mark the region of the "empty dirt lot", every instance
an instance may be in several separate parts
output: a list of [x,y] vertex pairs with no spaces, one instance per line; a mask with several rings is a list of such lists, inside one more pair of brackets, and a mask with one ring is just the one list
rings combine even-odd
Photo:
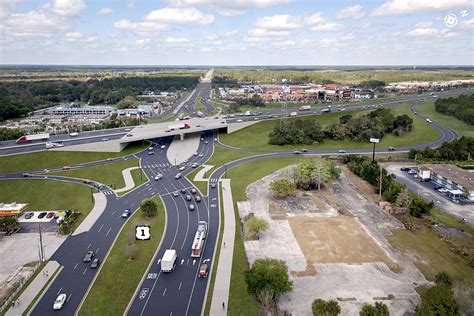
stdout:
[[342,216],[323,218],[310,218],[301,216],[287,218],[294,234],[307,260],[313,263],[343,263],[354,264],[372,262],[384,262],[394,271],[398,271],[398,266],[394,263],[378,245],[367,233],[363,227],[351,216]]

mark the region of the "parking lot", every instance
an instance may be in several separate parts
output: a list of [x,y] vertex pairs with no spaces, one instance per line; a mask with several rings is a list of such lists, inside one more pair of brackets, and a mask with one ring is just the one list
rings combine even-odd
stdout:
[[411,191],[429,201],[433,201],[438,208],[452,215],[464,220],[469,224],[474,226],[474,203],[464,202],[466,201],[455,202],[448,197],[448,192],[443,192],[443,189],[434,190],[438,186],[431,182],[421,182],[416,176],[416,172],[409,173],[409,171],[401,171],[400,168],[409,168],[412,170],[417,171],[417,167],[413,166],[388,164],[390,165],[384,165],[388,172],[395,175],[397,181],[406,185]]

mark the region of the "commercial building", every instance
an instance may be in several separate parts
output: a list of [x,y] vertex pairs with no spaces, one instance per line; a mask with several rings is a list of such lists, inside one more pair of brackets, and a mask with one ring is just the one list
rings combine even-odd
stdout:
[[465,170],[453,165],[447,164],[428,164],[420,166],[418,175],[422,178],[425,179],[429,178],[434,184],[441,186],[449,190],[448,195],[451,199],[458,200],[462,198],[474,202],[474,173]]
[[5,216],[17,216],[26,208],[28,204],[24,203],[18,203],[14,202],[10,204],[0,203],[0,217]]
[[59,106],[50,110],[50,114],[51,113],[55,115],[92,115],[90,114],[97,115],[108,115],[115,110],[113,107],[109,106],[95,106],[75,107],[63,106]]

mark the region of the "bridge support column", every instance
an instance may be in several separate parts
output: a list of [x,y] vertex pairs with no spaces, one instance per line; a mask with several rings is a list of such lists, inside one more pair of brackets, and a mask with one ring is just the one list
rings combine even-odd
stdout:
[[184,138],[185,134],[180,134],[180,140],[184,140]]

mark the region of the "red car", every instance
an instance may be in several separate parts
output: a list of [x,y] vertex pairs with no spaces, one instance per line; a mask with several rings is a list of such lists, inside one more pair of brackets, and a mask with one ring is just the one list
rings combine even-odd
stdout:
[[208,273],[208,265],[206,264],[201,264],[199,271],[199,272],[198,276],[202,278],[203,278],[207,277]]
[[55,213],[53,212],[48,212],[48,215],[47,213],[46,218],[50,218],[54,217]]

